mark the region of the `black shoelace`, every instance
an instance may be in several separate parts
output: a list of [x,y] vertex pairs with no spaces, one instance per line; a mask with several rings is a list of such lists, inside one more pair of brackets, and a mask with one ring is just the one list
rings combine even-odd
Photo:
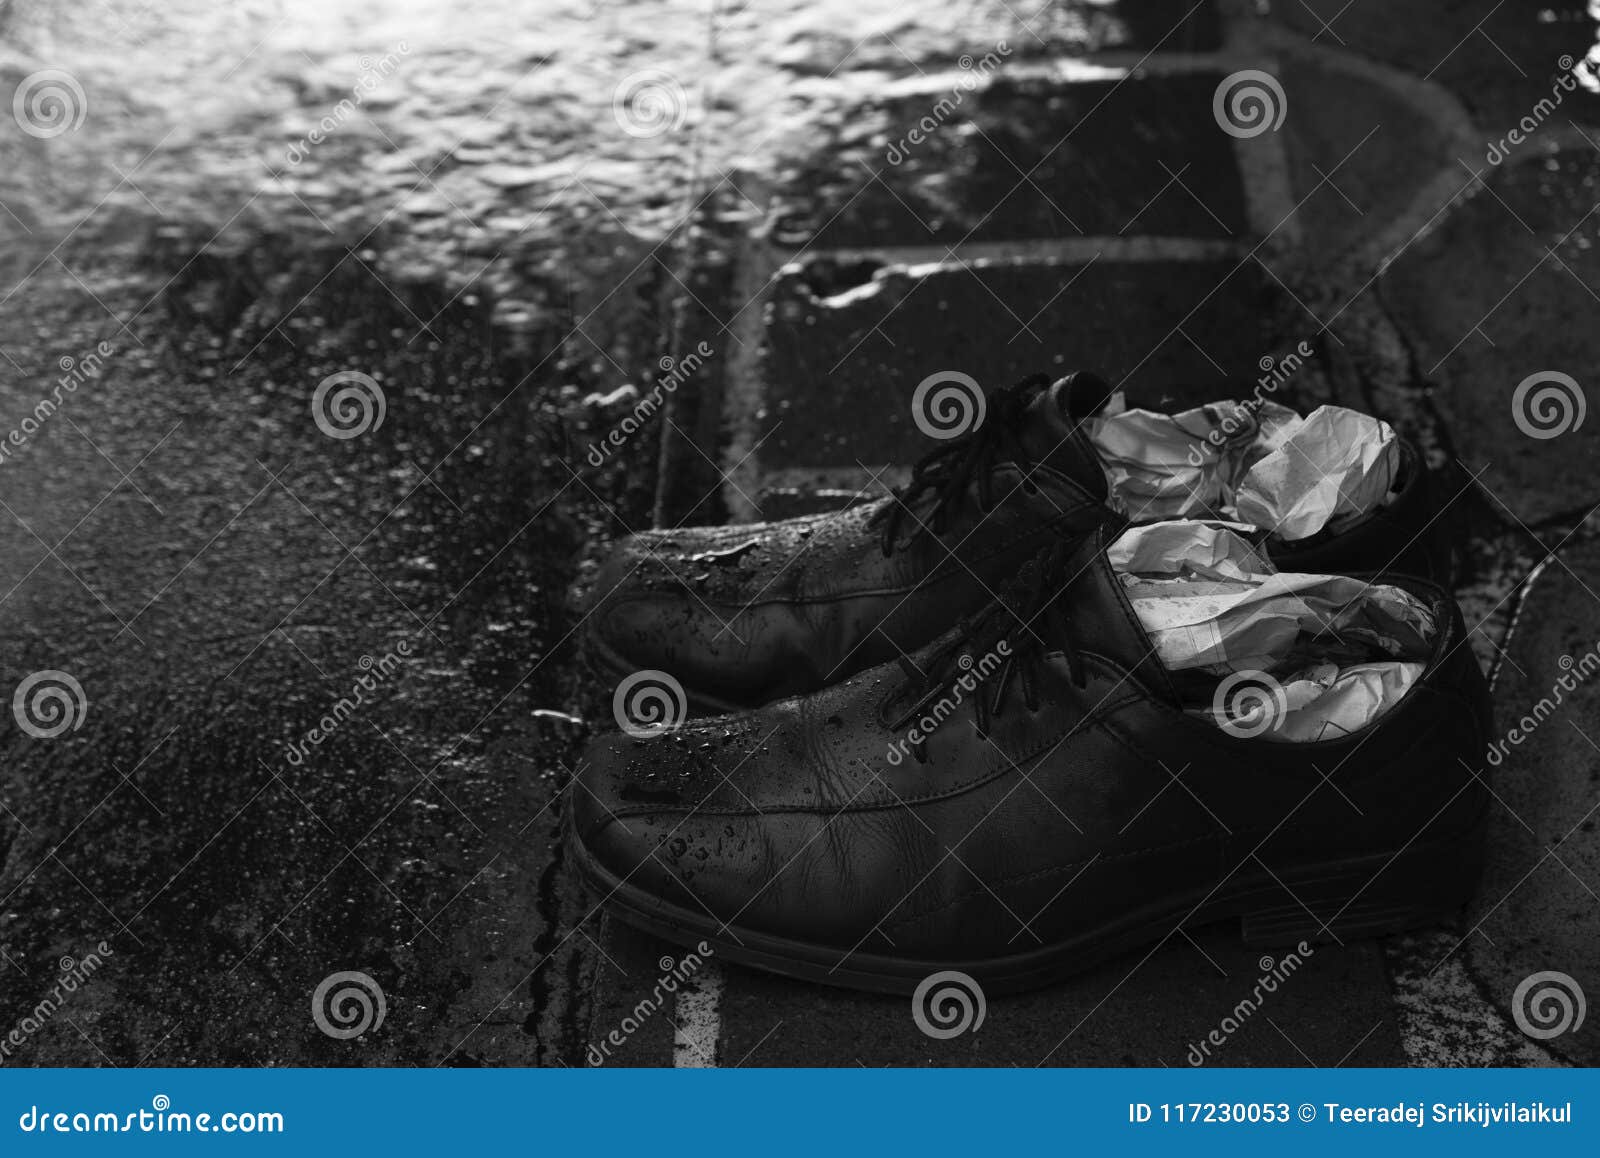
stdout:
[[[883,520],[882,553],[887,558],[895,550],[904,519],[908,516],[935,535],[942,535],[948,527],[949,514],[961,501],[971,483],[976,478],[980,513],[987,515],[994,505],[992,467],[1008,458],[1025,463],[1032,459],[1019,437],[1028,403],[1038,390],[1050,387],[1048,375],[1034,374],[1013,385],[997,389],[986,398],[986,418],[978,428],[928,453],[914,466],[909,484],[894,491],[894,501],[887,505]],[[913,508],[927,493],[935,497],[928,519],[919,520]],[[1025,481],[1022,488],[1030,492],[1036,487]]]
[[[921,684],[912,704],[891,726],[899,731],[926,714],[927,705],[942,693],[950,694],[956,682],[982,663],[978,657],[999,655],[1002,642],[1007,648],[993,673],[975,688],[974,711],[979,735],[987,735],[994,719],[1002,715],[1008,690],[1014,679],[1020,684],[1024,706],[1031,712],[1039,711],[1039,671],[1046,656],[1058,651],[1064,656],[1072,682],[1081,689],[1087,681],[1081,658],[1073,642],[1064,601],[1058,598],[1068,578],[1066,564],[1072,543],[1064,541],[1041,551],[988,607],[965,625],[956,640],[936,657],[928,673],[919,672],[906,658],[901,665],[914,684]],[[925,736],[910,748],[920,763],[926,763]]]

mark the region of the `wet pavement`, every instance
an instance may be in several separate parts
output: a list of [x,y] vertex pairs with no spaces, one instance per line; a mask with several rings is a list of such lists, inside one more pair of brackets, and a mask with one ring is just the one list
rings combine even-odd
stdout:
[[[1523,435],[1512,421],[1511,390],[1531,372],[1594,365],[1597,97],[1578,91],[1500,166],[1483,157],[1595,40],[1580,5],[1427,4],[1410,20],[1373,1],[1279,5],[1262,21],[1232,3],[825,5],[672,6],[645,22],[627,5],[556,5],[537,23],[498,3],[450,14],[419,3],[118,6],[114,22],[40,3],[5,8],[4,95],[36,68],[77,70],[89,107],[77,131],[0,139],[4,298],[0,306],[0,425],[18,429],[65,377],[64,401],[0,459],[0,687],[53,671],[77,681],[76,730],[34,736],[6,713],[0,784],[0,1030],[22,1024],[61,972],[107,945],[96,973],[4,1061],[25,1064],[583,1064],[614,1027],[639,1022],[607,1064],[1187,1064],[1189,1045],[1228,1015],[1264,964],[1223,930],[1200,930],[1044,993],[992,1001],[981,1033],[936,1042],[918,1031],[904,1004],[709,966],[673,1006],[640,1020],[637,1005],[681,953],[608,920],[570,875],[559,841],[567,778],[589,730],[610,720],[609,693],[577,663],[575,600],[595,544],[630,528],[836,504],[819,485],[855,481],[921,452],[907,399],[926,373],[958,367],[993,386],[1035,369],[1094,365],[1143,400],[1195,400],[1236,385],[1304,338],[1318,350],[1283,399],[1372,407],[1476,478],[1448,515],[1461,534],[1461,594],[1509,724],[1596,642],[1591,424],[1550,439]],[[1597,709],[1584,689],[1486,772],[1503,800],[1481,902],[1461,927],[1319,950],[1270,1010],[1229,1040],[1222,1064],[1595,1062],[1594,1026],[1543,1043],[1510,1024],[1514,990],[1530,973],[1559,969],[1600,993]],[[581,402],[659,373],[703,336],[717,352],[658,421],[595,462],[589,453],[624,412]],[[1209,101],[1218,77],[1259,57],[1281,71],[1289,109],[1282,133],[1240,141],[1218,132]],[[382,990],[383,1020],[346,1039],[318,1028],[312,993],[346,971]],[[618,122],[611,97],[627,77],[649,70],[674,127]],[[317,386],[339,372],[366,375],[337,415]],[[961,87],[1003,41],[991,84]],[[955,92],[921,143],[906,135]]]
[[[251,300],[233,325],[199,323],[81,271],[41,270],[7,311],[2,342],[30,381],[51,381],[57,350],[112,348],[98,369],[5,467],[6,686],[42,669],[66,673],[82,688],[81,726],[52,738],[24,734],[8,716],[0,944],[7,955],[6,1017],[19,1020],[56,977],[56,962],[107,941],[115,956],[27,1045],[31,1061],[269,1063],[554,1061],[580,1048],[583,987],[565,933],[584,914],[549,882],[559,865],[559,796],[579,735],[562,717],[583,709],[570,654],[566,585],[586,542],[610,528],[602,494],[628,505],[619,477],[574,480],[563,446],[550,442],[556,390],[527,363],[497,350],[482,312],[412,298],[436,336],[420,332],[401,304],[372,298],[362,269],[320,269],[309,254],[287,297]],[[325,976],[351,969],[376,978],[388,1002],[387,1032],[346,1044],[320,1033],[309,1017],[310,993]],[[350,440],[326,437],[314,420],[309,392],[354,353],[385,394],[382,424]],[[274,320],[295,337],[248,355]],[[11,391],[7,409],[25,414],[29,396]],[[188,289],[213,293],[227,273]]]

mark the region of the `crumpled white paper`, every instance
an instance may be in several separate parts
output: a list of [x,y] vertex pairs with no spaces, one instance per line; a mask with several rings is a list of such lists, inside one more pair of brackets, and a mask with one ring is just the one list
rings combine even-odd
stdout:
[[1237,404],[1219,404],[1170,415],[1140,409],[1125,410],[1120,392],[1107,404],[1106,415],[1087,422],[1088,436],[1102,460],[1112,507],[1134,521],[1181,518],[1219,513],[1226,502],[1223,490],[1227,472],[1217,467],[1226,460],[1213,450],[1202,454],[1197,449],[1210,446],[1209,439],[1224,447],[1231,431],[1236,439],[1244,431],[1246,442],[1254,436],[1255,424]]
[[1107,549],[1107,557],[1114,570],[1124,576],[1139,576],[1153,579],[1165,576],[1244,580],[1273,572],[1274,568],[1238,531],[1253,530],[1249,525],[1216,521],[1173,520],[1133,527],[1121,534]]
[[[1106,554],[1167,670],[1224,677],[1240,671],[1268,676],[1279,716],[1260,738],[1302,742],[1352,732],[1371,724],[1394,704],[1420,675],[1437,629],[1430,609],[1404,589],[1340,576],[1282,573],[1236,532],[1237,525],[1181,520],[1134,527],[1117,538]],[[1230,720],[1224,704],[1214,703],[1192,710],[1221,724]]]
[[1304,418],[1276,402],[1219,402],[1171,415],[1141,409],[1127,410],[1120,392],[1108,403],[1104,413],[1088,422],[1089,439],[1100,455],[1113,507],[1134,521],[1205,517],[1246,522],[1286,540],[1300,540],[1375,509],[1385,501],[1399,473],[1400,449],[1393,428],[1377,418],[1337,406],[1321,406]]
[[1321,406],[1291,427],[1280,431],[1276,446],[1250,465],[1234,487],[1233,516],[1291,541],[1310,537],[1344,516],[1360,515],[1377,508],[1395,483],[1399,467],[1399,445],[1392,427],[1380,420],[1342,407]]

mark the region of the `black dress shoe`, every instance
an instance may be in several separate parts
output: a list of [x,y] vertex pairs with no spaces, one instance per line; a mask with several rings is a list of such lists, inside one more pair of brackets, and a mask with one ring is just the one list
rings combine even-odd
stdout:
[[1106,485],[1098,457],[1066,407],[1071,383],[1038,376],[989,395],[986,418],[976,430],[934,450],[920,462],[902,493],[839,512],[763,524],[654,531],[629,536],[605,558],[591,596],[584,652],[592,664],[613,681],[643,670],[663,670],[681,683],[696,707],[722,710],[819,688],[922,646],[992,598],[996,590],[1057,533],[1077,537],[1116,517],[1105,507]]
[[[681,685],[690,706],[701,711],[727,711],[821,688],[921,647],[988,603],[1005,581],[1046,542],[1122,523],[1109,509],[1101,461],[1086,436],[1082,416],[1102,403],[1110,388],[1093,374],[1077,373],[1052,384],[1040,375],[992,394],[979,429],[939,447],[920,462],[903,492],[844,511],[761,524],[643,532],[624,539],[605,556],[589,599],[583,651],[591,665],[613,684],[640,672],[664,672]],[[1439,578],[1444,565],[1426,473],[1414,448],[1402,443],[1402,469],[1389,503],[1354,522],[1295,543],[1269,539],[1264,547],[1281,569],[1325,573],[1390,569]]]
[[1488,788],[1472,771],[1491,730],[1487,692],[1451,597],[1423,579],[1384,576],[1427,606],[1435,629],[1414,657],[1423,670],[1404,696],[1368,727],[1338,739],[1303,744],[1235,734],[1188,710],[1104,556],[1104,530],[1031,563],[1001,603],[901,664],[882,665],[835,686],[748,712],[694,721],[648,741],[608,735],[593,743],[572,792],[571,831],[576,861],[620,918],[678,943],[709,942],[720,957],[813,981],[902,992],[937,970],[960,969],[994,990],[1032,987],[1206,922],[1239,921],[1245,938],[1265,946],[1370,936],[1450,917],[1470,898],[1478,875]]

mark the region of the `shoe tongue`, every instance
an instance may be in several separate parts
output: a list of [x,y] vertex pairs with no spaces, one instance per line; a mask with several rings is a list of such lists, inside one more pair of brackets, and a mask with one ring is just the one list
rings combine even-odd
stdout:
[[1035,462],[1047,465],[1070,478],[1095,498],[1104,501],[1108,494],[1106,480],[1099,456],[1088,439],[1084,418],[1095,411],[1085,409],[1085,399],[1105,384],[1091,374],[1077,372],[1039,389],[1024,407],[1018,437]]
[[1179,699],[1153,641],[1140,622],[1107,558],[1106,549],[1116,532],[1102,527],[1079,541],[1062,556],[1056,573],[1048,578],[1059,589],[1056,597],[1072,637],[1071,642],[1083,651],[1100,655],[1132,673],[1149,691],[1175,705]]

